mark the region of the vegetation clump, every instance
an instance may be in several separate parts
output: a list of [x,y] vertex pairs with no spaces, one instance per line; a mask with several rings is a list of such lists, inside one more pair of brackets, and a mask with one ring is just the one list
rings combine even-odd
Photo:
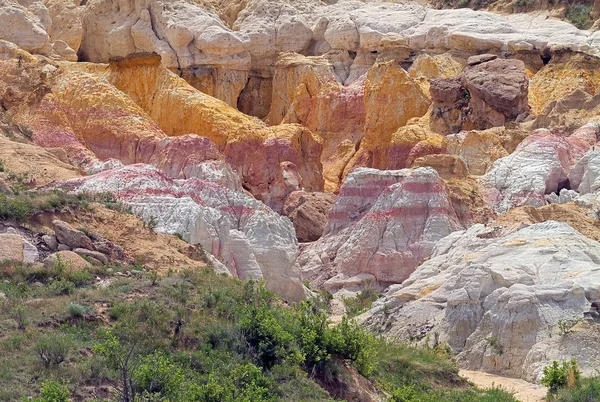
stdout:
[[[458,367],[446,347],[436,341],[433,346],[417,347],[385,340],[364,329],[348,317],[333,327],[319,299],[289,305],[280,300],[261,283],[245,282],[218,275],[210,270],[183,270],[163,277],[131,276],[113,276],[106,267],[92,267],[89,275],[108,278],[109,285],[100,289],[83,280],[78,288],[69,278],[71,269],[50,269],[51,274],[44,273],[34,266],[0,264],[0,289],[14,306],[36,303],[15,316],[14,308],[0,309],[0,320],[25,320],[24,329],[7,330],[0,345],[0,382],[0,401],[19,401],[26,396],[40,401],[59,400],[95,400],[88,394],[110,389],[103,399],[134,402],[179,401],[271,402],[280,401],[327,401],[340,390],[346,389],[351,370],[365,377],[395,400],[406,400],[405,391],[414,390],[416,401],[490,400],[487,393],[471,387],[458,376]],[[505,401],[514,401],[509,394],[501,393]],[[52,392],[59,396],[49,399]]]

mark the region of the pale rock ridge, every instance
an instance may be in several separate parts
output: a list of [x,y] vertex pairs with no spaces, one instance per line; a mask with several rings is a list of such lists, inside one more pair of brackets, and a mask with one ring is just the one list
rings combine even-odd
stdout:
[[298,245],[293,226],[288,218],[279,215],[260,202],[245,194],[211,182],[196,178],[181,180],[171,180],[150,165],[135,164],[79,179],[71,180],[61,183],[60,187],[75,191],[101,192],[110,191],[131,208],[135,214],[147,220],[154,216],[157,220],[157,231],[167,233],[179,233],[191,244],[199,243],[225,265],[231,274],[242,279],[265,279],[269,288],[288,300],[295,301],[305,299],[307,291],[300,281],[299,269],[295,260],[298,253]]
[[79,47],[83,30],[80,17],[80,9],[70,0],[34,0],[30,1],[22,0],[1,0],[0,5],[0,38],[14,43],[21,48],[26,51],[65,60],[77,61],[76,53]]
[[[154,51],[160,53],[167,68],[177,69],[192,85],[235,106],[247,91],[264,91],[263,97],[270,97],[271,86],[264,84],[274,76],[274,66],[281,52],[294,52],[317,57],[333,50],[338,64],[344,64],[344,71],[340,76],[342,84],[348,85],[356,81],[377,62],[408,59],[411,51],[428,51],[439,53],[451,50],[467,56],[484,52],[523,54],[525,59],[538,57],[547,49],[569,49],[596,54],[600,45],[599,34],[580,30],[565,22],[546,19],[542,16],[524,14],[504,16],[487,12],[468,10],[433,10],[417,5],[342,0],[331,5],[317,0],[303,0],[295,2],[254,0],[243,3],[234,15],[221,15],[211,7],[181,0],[171,2],[163,0],[91,0],[85,7],[82,53],[87,60],[106,63],[113,56],[123,56],[138,51]],[[227,85],[214,85],[220,79],[227,81]]]
[[381,171],[367,168],[359,168],[350,174],[343,186],[332,210],[322,238],[303,247],[298,260],[301,266],[303,278],[334,291],[342,287],[369,279],[381,285],[402,282],[429,253],[438,240],[461,227],[449,200],[445,184],[432,168],[421,168],[414,170]]
[[15,263],[22,264],[33,263],[39,258],[39,254],[37,248],[15,230],[9,227],[6,233],[0,233],[0,261],[9,261]]
[[572,168],[598,140],[600,129],[597,123],[591,123],[582,127],[569,136],[565,137],[555,134],[549,130],[536,130],[520,144],[513,153],[495,161],[490,169],[480,180],[480,185],[484,199],[499,213],[503,213],[511,208],[524,205],[541,206],[546,204],[545,194],[557,193],[563,188],[570,186],[568,175]]
[[[475,225],[465,231],[454,232],[436,244],[431,259],[420,265],[410,277],[400,285],[391,286],[384,298],[376,302],[370,311],[361,316],[363,323],[385,329],[385,334],[403,339],[423,339],[426,334],[435,332],[455,350],[459,352],[458,358],[463,366],[476,370],[483,370],[526,379],[530,381],[540,381],[542,368],[562,353],[559,349],[563,343],[571,344],[569,336],[558,337],[558,320],[575,320],[582,318],[592,303],[600,298],[598,263],[599,265],[600,243],[587,238],[564,223],[547,221],[515,230]],[[586,350],[569,347],[570,357],[579,360],[584,373],[590,373],[600,364],[598,353],[587,354]],[[593,336],[597,326],[587,325],[575,327],[576,338]]]

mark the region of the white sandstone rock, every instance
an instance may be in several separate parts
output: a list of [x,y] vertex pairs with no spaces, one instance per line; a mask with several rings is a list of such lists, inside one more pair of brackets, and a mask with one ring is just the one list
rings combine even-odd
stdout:
[[[386,328],[385,334],[407,340],[416,337],[422,339],[428,333],[439,332],[441,341],[446,341],[457,352],[460,364],[470,369],[489,371],[531,380],[539,380],[542,367],[551,363],[553,356],[559,356],[561,342],[549,341],[558,337],[558,321],[582,318],[592,302],[600,299],[600,243],[587,238],[564,223],[546,221],[503,235],[502,229],[475,225],[466,231],[452,233],[437,243],[430,259],[418,267],[412,275],[402,284],[390,287],[385,297],[374,304],[372,309],[360,318],[364,323]],[[579,360],[587,372],[600,364],[600,357],[597,353],[590,355],[583,349],[570,348],[570,357]]]
[[147,220],[154,216],[157,220],[157,231],[167,233],[179,233],[192,244],[200,244],[226,266],[231,274],[242,279],[265,279],[269,288],[288,300],[295,301],[305,299],[307,290],[301,283],[298,266],[295,260],[298,253],[298,245],[292,223],[288,219],[277,214],[262,203],[243,193],[212,182],[199,179],[174,180],[166,177],[155,168],[148,165],[136,164],[100,173],[96,175],[64,182],[62,186],[76,191],[99,192],[110,191],[133,210],[135,214]]

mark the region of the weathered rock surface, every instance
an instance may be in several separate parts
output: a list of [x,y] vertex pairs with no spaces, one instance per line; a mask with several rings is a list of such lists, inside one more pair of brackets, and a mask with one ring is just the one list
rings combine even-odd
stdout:
[[306,297],[305,289],[300,281],[298,265],[295,261],[298,251],[298,246],[293,226],[288,218],[280,216],[260,202],[241,192],[234,191],[218,184],[198,179],[174,180],[168,178],[150,165],[135,164],[84,178],[63,182],[63,187],[77,191],[101,192],[110,191],[132,208],[133,212],[147,221],[153,217],[157,220],[156,232],[179,233],[191,244],[199,243],[225,265],[233,275],[242,279],[265,279],[268,287],[288,300],[298,301]]
[[27,1],[3,0],[0,4],[0,38],[14,43],[24,50],[64,60],[77,61],[77,51],[81,42],[82,30],[80,15],[80,9],[70,0],[37,0]]
[[303,247],[298,259],[304,279],[333,290],[339,289],[347,283],[357,283],[352,277],[361,276],[361,281],[370,280],[382,285],[403,282],[423,259],[427,258],[436,241],[461,227],[450,203],[445,185],[432,168],[421,168],[414,170],[383,171],[362,168],[356,170],[348,176],[331,211],[322,238]]
[[309,242],[317,240],[321,237],[326,223],[328,214],[335,202],[336,198],[335,194],[318,192],[309,193],[302,191],[297,191],[290,194],[290,196],[286,199],[283,210],[283,214],[292,220],[296,233],[299,242]]
[[92,240],[83,232],[74,228],[67,223],[59,220],[53,220],[52,225],[54,232],[59,243],[66,245],[71,248],[79,248],[91,250],[94,250],[94,246]]
[[18,234],[12,233],[2,233],[0,236],[0,261],[8,260],[8,261],[16,263],[32,263],[37,260],[39,256],[37,248],[24,238]]
[[104,265],[108,263],[109,260],[105,254],[100,252],[82,248],[75,248],[74,247],[73,252],[83,257],[89,257],[100,262],[100,263]]
[[[434,249],[431,259],[420,265],[403,284],[391,286],[384,299],[375,303],[373,309],[362,316],[364,323],[386,329],[385,334],[403,339],[422,338],[428,333],[438,332],[441,340],[460,353],[458,359],[467,368],[495,372],[532,381],[541,379],[541,369],[563,352],[554,349],[564,343],[558,332],[558,320],[578,320],[600,296],[598,265],[600,243],[587,238],[564,223],[549,221],[502,233],[502,228],[476,225],[465,231],[455,232],[438,242]],[[584,349],[569,348],[570,356],[580,361],[583,371],[590,374],[599,363],[596,353],[590,354]],[[583,338],[597,329],[581,329]]]
[[72,251],[58,251],[58,252],[51,254],[47,257],[43,261],[44,266],[49,269],[60,263],[64,268],[65,266],[68,270],[77,271],[81,271],[91,267],[91,264],[76,253]]
[[486,173],[495,160],[499,159],[509,154],[503,146],[499,136],[491,131],[474,131],[465,131],[447,136],[448,142],[447,149],[449,153],[459,156],[465,162],[469,174],[474,175],[482,175]]
[[[26,122],[33,131],[33,141],[45,147],[62,148],[71,162],[93,173],[122,164],[147,163],[155,165],[171,177],[186,178],[212,173],[221,182],[237,188],[242,185],[255,196],[280,212],[288,195],[295,190],[319,191],[324,188],[320,158],[322,146],[320,138],[299,125],[281,125],[271,128],[260,122],[193,88],[160,65],[159,58],[147,54],[115,61],[109,67],[101,66],[64,64],[49,74],[43,73],[43,64],[33,63],[26,65],[27,74],[21,75],[21,68],[16,60],[2,63],[0,70],[6,73],[0,80],[5,83],[6,105],[10,100],[11,106],[29,102],[14,120]],[[32,87],[41,86],[45,90],[32,102],[27,101]],[[89,88],[82,94],[81,87]],[[205,138],[190,133],[201,133]]]
[[568,137],[557,135],[548,130],[537,130],[524,140],[511,155],[496,160],[487,173],[481,177],[480,182],[484,199],[499,213],[504,213],[510,208],[524,205],[541,206],[546,204],[545,194],[557,193],[563,188],[570,186],[568,175],[571,169],[597,141],[597,137],[600,132],[596,124],[587,124]]
[[524,62],[517,60],[498,59],[489,57],[477,56],[479,59],[470,63],[457,78],[439,78],[431,81],[430,92],[433,102],[431,114],[431,125],[434,130],[441,133],[456,133],[463,129],[484,129],[503,125],[508,121],[512,121],[521,115],[525,115],[529,112],[528,99],[528,88],[529,80],[526,74]]

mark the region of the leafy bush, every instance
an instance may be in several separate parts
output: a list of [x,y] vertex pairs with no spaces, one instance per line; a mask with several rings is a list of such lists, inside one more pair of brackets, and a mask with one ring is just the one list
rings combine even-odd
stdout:
[[18,303],[10,312],[11,318],[13,318],[17,323],[19,330],[25,330],[28,324],[27,314],[29,310],[23,305]]
[[164,397],[170,397],[175,399],[180,389],[180,385],[184,380],[184,376],[181,368],[169,360],[169,359],[162,351],[157,353],[145,356],[133,373],[132,377],[136,393],[145,394],[158,394]]
[[69,315],[73,318],[80,318],[84,316],[90,309],[90,307],[86,306],[76,303],[70,303],[68,307],[68,311]]
[[12,220],[21,223],[27,221],[31,216],[33,212],[33,206],[31,200],[26,197],[20,197],[10,196],[6,194],[0,194],[0,220]]
[[70,341],[66,336],[57,334],[51,334],[44,337],[37,342],[34,349],[43,365],[47,368],[54,365],[58,365],[66,359],[70,346]]
[[48,287],[48,293],[55,296],[64,295],[68,295],[74,292],[76,287],[74,283],[68,280],[64,279],[60,279],[52,282]]
[[503,347],[499,339],[495,337],[489,337],[485,339],[487,343],[492,349],[496,354],[501,355],[503,354]]
[[240,326],[243,334],[258,362],[261,366],[268,369],[277,363],[289,359],[300,362],[302,361],[302,356],[295,344],[293,335],[285,330],[283,326],[284,322],[283,317],[277,317],[272,309],[271,310],[265,302],[257,306],[250,306],[241,321]]
[[65,382],[61,383],[55,380],[50,379],[43,382],[40,391],[41,397],[34,400],[36,402],[69,402],[70,393],[69,389]]
[[580,380],[573,388],[565,388],[559,389],[555,395],[551,395],[549,399],[556,402],[595,402],[600,400],[600,377],[596,376],[596,377],[585,378]]
[[346,307],[348,317],[353,317],[358,315],[369,309],[374,301],[378,299],[381,295],[373,288],[368,288],[358,293],[355,298],[343,298],[344,303]]
[[559,389],[567,387],[571,388],[579,382],[581,373],[578,369],[578,364],[576,360],[572,360],[569,362],[562,362],[560,365],[557,361],[553,361],[552,365],[548,366],[543,369],[543,376],[541,380],[542,384],[549,388],[549,393],[556,393]]
[[25,125],[21,125],[20,128],[23,135],[25,137],[30,140],[31,140],[33,136],[33,132],[29,127]]
[[582,321],[582,319],[575,319],[571,320],[558,320],[559,336],[563,336],[574,331],[571,329],[578,323]]
[[273,385],[269,379],[263,375],[262,370],[253,364],[248,363],[235,367],[225,378],[219,378],[211,372],[207,383],[193,388],[188,396],[189,400],[196,400],[206,402],[269,402],[275,400],[274,396],[270,394],[269,390]]
[[579,29],[590,29],[594,22],[590,14],[594,4],[572,4],[568,6],[566,15],[566,19],[568,20]]

